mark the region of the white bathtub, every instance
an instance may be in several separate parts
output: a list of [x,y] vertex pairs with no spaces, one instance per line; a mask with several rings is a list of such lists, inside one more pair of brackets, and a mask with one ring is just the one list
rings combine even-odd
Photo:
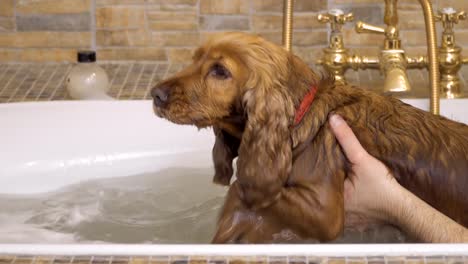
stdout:
[[[212,168],[211,151],[214,140],[212,132],[207,129],[199,131],[191,126],[179,126],[155,117],[152,111],[151,101],[58,101],[52,102],[0,104],[0,194],[30,194],[48,192],[76,183],[97,178],[111,178],[136,175],[150,171],[156,171],[175,166],[193,168]],[[116,253],[120,255],[167,255],[172,252],[182,255],[249,255],[253,254],[274,255],[359,256],[384,255],[468,255],[468,245],[331,245],[221,246],[201,245],[197,246],[177,245],[89,245],[85,244],[63,245],[0,244],[0,254],[109,255]],[[441,100],[442,114],[451,118],[468,124],[468,99]],[[406,102],[426,110],[429,100],[418,100],[414,99]]]

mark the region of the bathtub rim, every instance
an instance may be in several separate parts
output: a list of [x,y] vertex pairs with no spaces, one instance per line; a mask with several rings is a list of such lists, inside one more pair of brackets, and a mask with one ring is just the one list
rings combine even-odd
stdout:
[[182,245],[170,245],[166,244],[156,245],[121,244],[5,244],[0,244],[0,255],[32,255],[37,256],[41,255],[56,256],[160,256],[268,256],[296,256],[341,257],[404,256],[468,256],[468,243],[466,244],[319,244],[289,245],[285,244],[279,245],[197,245],[190,244]]
[[[198,256],[202,255],[213,256],[246,256],[255,255],[278,256],[345,256],[349,257],[356,256],[457,256],[468,256],[468,244],[346,244],[332,245],[328,244],[294,245],[176,245],[112,244],[0,244],[0,255],[28,255],[77,256],[82,255],[105,256],[160,256],[177,255]],[[82,104],[93,103],[118,104],[125,102],[132,104],[148,103],[149,100],[89,101],[64,101],[52,101],[47,103],[60,104]],[[44,104],[44,102],[16,102],[18,103],[0,104],[0,109],[9,105],[37,105]],[[415,99],[423,103],[422,99]]]

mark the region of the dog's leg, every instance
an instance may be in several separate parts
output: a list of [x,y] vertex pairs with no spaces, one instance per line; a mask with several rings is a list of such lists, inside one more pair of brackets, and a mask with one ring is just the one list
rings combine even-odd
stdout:
[[305,150],[295,161],[291,175],[286,185],[281,189],[280,198],[268,207],[255,210],[247,208],[236,191],[236,185],[232,186],[227,197],[225,207],[221,215],[218,232],[213,241],[218,243],[233,242],[265,243],[270,242],[283,242],[285,233],[304,239],[316,239],[320,241],[331,241],[341,234],[344,224],[344,202],[343,193],[345,174],[344,156],[329,129],[322,131],[317,136],[321,139],[312,143],[311,147]]
[[339,193],[327,191],[321,187],[313,188],[306,186],[300,186],[284,189],[282,198],[270,207],[256,211],[246,208],[232,185],[218,223],[218,229],[213,239],[213,243],[252,243],[293,242],[303,239],[311,239],[323,242],[335,239],[342,233],[344,222],[343,196]]
[[215,174],[213,178],[213,182],[222,185],[229,185],[231,179],[233,175],[233,160],[238,154],[237,152],[241,141],[237,139],[227,133],[218,127],[214,127],[214,131],[216,138],[214,146],[212,152],[212,156],[214,164]]
[[214,243],[261,243],[284,242],[295,242],[300,240],[299,236],[286,229],[284,223],[275,218],[268,210],[254,211],[245,207],[239,196],[238,187],[238,182],[234,182],[231,186],[227,195],[225,203],[218,224],[218,229],[212,241]]

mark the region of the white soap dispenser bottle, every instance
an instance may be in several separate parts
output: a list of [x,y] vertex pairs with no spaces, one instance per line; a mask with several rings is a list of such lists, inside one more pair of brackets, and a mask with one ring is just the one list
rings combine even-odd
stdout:
[[67,90],[69,94],[73,99],[90,100],[109,100],[114,98],[107,95],[109,88],[109,80],[107,75],[103,68],[100,67],[96,62],[96,51],[79,51],[77,54],[77,63],[70,72],[67,78]]

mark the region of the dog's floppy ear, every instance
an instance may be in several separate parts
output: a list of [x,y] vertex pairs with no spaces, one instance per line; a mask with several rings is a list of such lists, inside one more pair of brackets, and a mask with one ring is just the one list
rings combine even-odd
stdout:
[[215,174],[213,178],[213,182],[219,184],[228,186],[233,175],[233,161],[238,155],[238,150],[240,143],[240,139],[236,138],[220,128],[215,126],[213,127],[216,138],[215,143],[213,147],[212,154],[214,164]]
[[289,93],[287,85],[289,74],[288,62],[290,54],[283,50],[275,51],[273,46],[267,43],[261,45],[251,46],[250,50],[252,59],[248,67],[252,69],[247,85],[247,90],[243,96],[244,110],[247,116],[247,121],[239,150],[239,158],[237,162],[237,175],[240,195],[245,204],[253,209],[263,208],[274,202],[279,196],[292,168],[292,147],[289,127],[294,114],[294,104]]

